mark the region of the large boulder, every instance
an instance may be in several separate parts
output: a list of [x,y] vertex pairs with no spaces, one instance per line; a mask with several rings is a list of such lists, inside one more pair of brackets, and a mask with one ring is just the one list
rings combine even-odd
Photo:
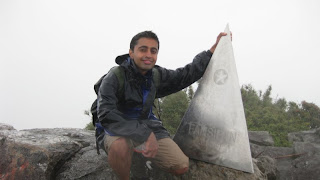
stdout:
[[7,124],[0,123],[0,130],[14,130],[16,129],[12,126]]
[[294,177],[298,179],[319,179],[320,177],[320,144],[312,143],[298,142],[294,142],[294,147],[296,158],[293,160],[291,168],[292,170],[292,176],[290,177]]
[[292,160],[290,166],[287,167],[287,173],[282,177],[293,179],[304,179],[313,180],[319,179],[320,175],[320,128],[312,130],[292,133],[288,134],[289,140],[293,142],[293,147],[294,153],[289,157],[285,157]]
[[258,167],[261,171],[263,173],[266,175],[268,180],[276,180],[276,161],[275,159],[268,156],[261,156],[257,158],[257,165]]
[[288,136],[289,141],[294,142],[306,142],[320,144],[320,128],[316,129],[313,129],[308,131],[304,131],[298,132],[289,133]]
[[249,131],[248,134],[250,142],[251,143],[263,146],[273,146],[274,144],[274,142],[272,136],[268,133],[270,132],[264,131]]
[[[35,180],[40,179],[57,179],[61,180],[68,179],[78,179],[93,180],[100,179],[113,180],[117,179],[107,162],[107,155],[103,152],[99,155],[97,155],[95,144],[94,132],[80,129],[55,128],[53,129],[34,129],[17,131],[12,126],[0,124],[0,179],[31,179]],[[155,180],[160,179],[246,179],[267,179],[267,175],[259,170],[258,166],[256,165],[259,160],[253,160],[254,164],[254,173],[252,174],[195,160],[190,160],[190,169],[187,173],[180,177],[174,176],[166,172],[160,170],[151,163],[151,169],[146,166],[146,160],[140,156],[136,154],[131,173],[132,179],[144,179],[146,178]]]
[[[319,179],[320,165],[320,129],[313,129],[313,130],[290,133],[288,135],[288,139],[293,143],[292,147],[274,147],[267,144],[263,143],[267,137],[267,133],[254,132],[254,137],[252,132],[249,132],[250,142],[252,157],[259,160],[258,166],[261,171],[268,176],[268,179],[274,179],[274,166],[271,165],[274,164],[276,168],[276,179],[280,180],[285,179],[295,180],[306,179],[310,180],[315,179]],[[262,165],[263,162],[268,162],[268,163],[272,169],[268,169],[266,165]],[[261,133],[263,138],[256,138],[261,136]],[[275,163],[270,160],[273,159]]]
[[[53,129],[35,129],[18,131],[14,130],[0,130],[0,153],[2,156],[0,160],[0,177],[7,179],[56,179],[62,171],[65,164],[71,160],[81,156],[81,159],[86,159],[86,154],[95,149],[95,148],[92,142],[94,142],[94,133],[92,132],[79,129],[59,129],[57,128]],[[93,155],[94,153],[86,160],[92,160],[81,165],[86,166],[82,169],[76,166],[76,169],[82,171],[74,176],[76,179],[82,176],[86,176],[92,174],[101,174],[108,175],[111,173],[104,168],[107,164],[103,161],[97,161],[93,163],[92,161],[99,158]],[[96,172],[99,168],[103,171]]]
[[251,143],[250,142],[251,154],[253,158],[257,158],[261,156],[268,156],[274,158],[276,158],[288,155],[294,153],[294,149],[291,147],[282,147],[266,146],[262,146]]
[[259,161],[258,166],[261,171],[266,174],[269,180],[274,180],[276,175],[276,179],[282,180],[283,179],[287,179],[284,177],[288,176],[288,172],[290,175],[291,169],[292,157],[288,157],[286,156],[291,155],[295,152],[294,151],[292,147],[280,147],[266,146],[262,146],[250,143],[252,157],[257,159]]

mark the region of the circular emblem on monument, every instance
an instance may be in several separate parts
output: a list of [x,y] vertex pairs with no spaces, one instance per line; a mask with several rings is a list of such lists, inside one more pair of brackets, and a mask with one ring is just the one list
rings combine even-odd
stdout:
[[214,82],[219,85],[225,84],[225,82],[226,82],[228,78],[228,74],[226,70],[222,69],[219,69],[215,71],[214,76]]

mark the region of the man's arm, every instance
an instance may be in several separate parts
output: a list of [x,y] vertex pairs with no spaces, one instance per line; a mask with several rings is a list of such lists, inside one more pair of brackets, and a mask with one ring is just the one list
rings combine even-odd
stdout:
[[202,77],[209,62],[211,58],[212,54],[209,50],[208,51],[204,51],[200,53],[196,56],[195,57],[192,62],[181,68],[179,68],[175,70],[170,70],[165,68],[157,67],[159,71],[160,75],[160,81],[159,85],[157,89],[157,97],[163,97],[179,91],[187,87],[198,80]]
[[218,36],[215,43],[208,51],[204,51],[195,56],[195,57],[191,63],[181,68],[179,68],[175,70],[170,70],[163,68],[158,67],[161,75],[160,85],[157,92],[157,97],[162,97],[179,91],[187,87],[202,77],[211,58],[222,36],[226,36],[227,34],[228,33],[221,32]]

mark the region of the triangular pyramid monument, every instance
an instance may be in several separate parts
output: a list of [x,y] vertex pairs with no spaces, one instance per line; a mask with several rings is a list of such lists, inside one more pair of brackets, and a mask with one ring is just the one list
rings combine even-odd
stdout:
[[210,62],[193,98],[189,107],[185,114],[174,138],[174,140],[180,147],[188,157],[199,160],[239,170],[252,173],[254,172],[253,167],[249,142],[246,122],[237,73],[230,34],[229,26],[227,25],[225,31],[228,35],[222,37],[217,46]]

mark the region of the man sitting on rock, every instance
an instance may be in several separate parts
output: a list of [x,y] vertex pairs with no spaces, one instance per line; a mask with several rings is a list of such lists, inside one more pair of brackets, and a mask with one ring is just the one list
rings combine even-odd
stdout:
[[[115,72],[111,71],[103,78],[98,95],[98,116],[99,122],[95,125],[104,129],[102,134],[97,138],[101,148],[107,152],[109,164],[120,179],[129,179],[130,175],[130,170],[133,151],[140,153],[162,169],[176,175],[180,175],[187,172],[189,164],[188,158],[171,138],[159,119],[152,113],[152,108],[155,98],[160,98],[179,91],[187,87],[202,77],[214,51],[221,37],[226,35],[226,33],[219,34],[215,43],[209,50],[201,52],[193,59],[192,63],[188,64],[184,67],[173,70],[166,69],[155,65],[156,63],[159,50],[159,41],[157,35],[150,31],[144,31],[134,36],[131,41],[130,45],[129,54],[121,55],[116,58],[116,62],[122,69],[123,75],[123,79],[119,78]],[[123,88],[119,94],[119,87]]]

